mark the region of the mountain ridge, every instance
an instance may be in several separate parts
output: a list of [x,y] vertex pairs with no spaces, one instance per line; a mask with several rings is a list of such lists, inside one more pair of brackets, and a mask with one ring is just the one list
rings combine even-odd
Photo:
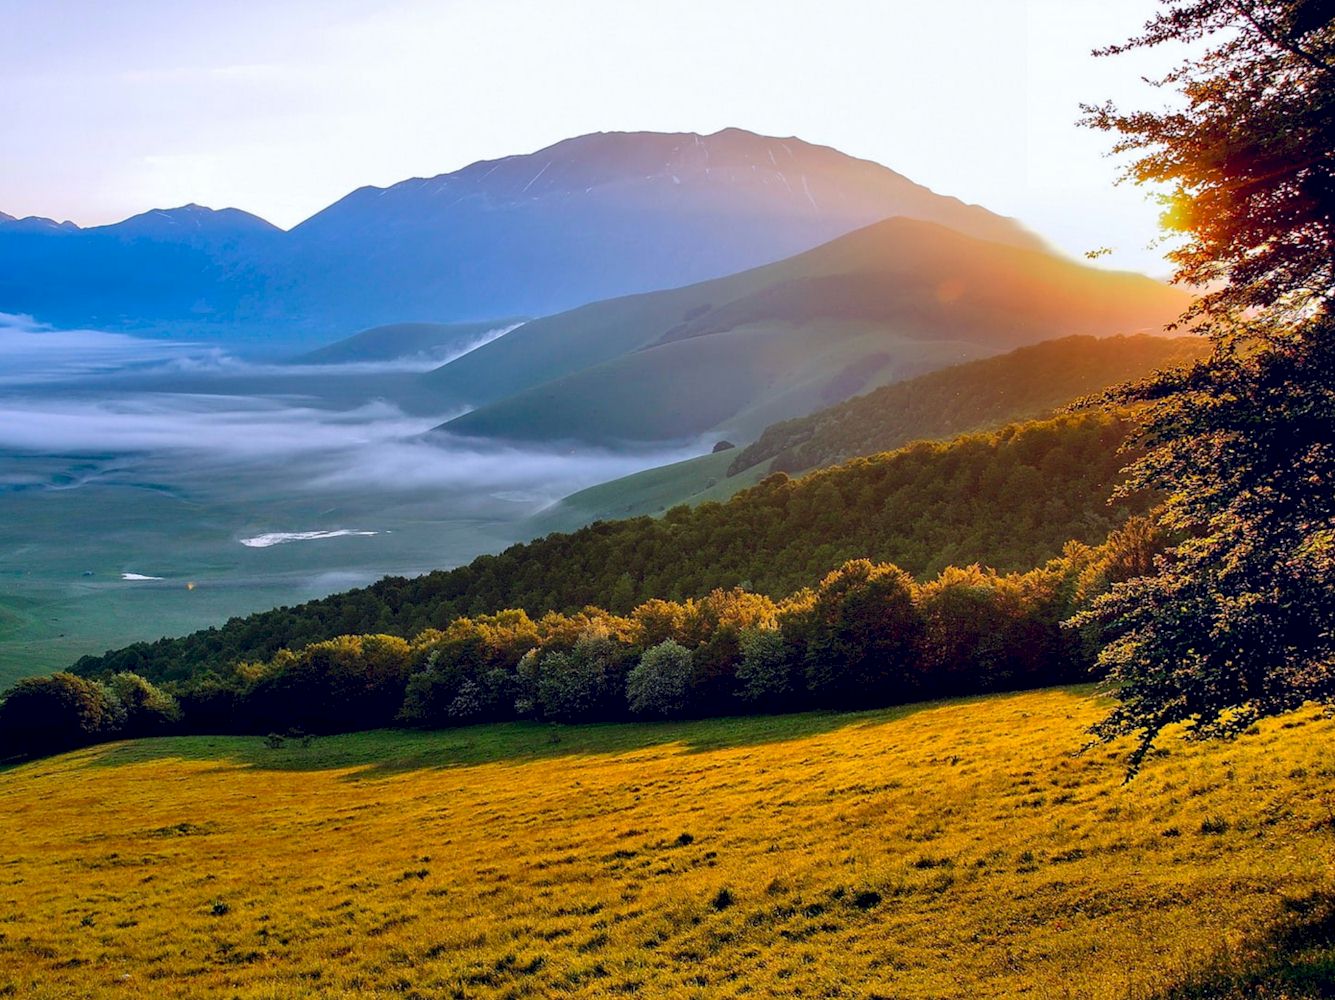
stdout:
[[568,139],[533,152],[470,164],[457,171],[353,191],[286,231],[238,208],[210,209],[195,204],[147,211],[110,225],[84,228],[45,219],[0,221],[0,311],[32,315],[54,325],[214,337],[294,350],[387,323],[471,321],[502,315],[549,315],[600,299],[690,284],[782,259],[885,217],[907,214],[1019,246],[1042,246],[1041,241],[1014,221],[933,191],[882,165],[815,144],[729,129],[706,136],[693,133],[595,133]]

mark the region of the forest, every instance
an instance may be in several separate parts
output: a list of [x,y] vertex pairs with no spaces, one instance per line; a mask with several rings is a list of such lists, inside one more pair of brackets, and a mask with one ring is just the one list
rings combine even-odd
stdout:
[[280,652],[348,634],[389,634],[407,638],[430,628],[444,629],[454,618],[519,609],[534,617],[597,605],[622,616],[649,599],[684,601],[721,589],[740,588],[777,599],[809,586],[849,559],[892,563],[917,578],[976,563],[1004,572],[1028,570],[1060,555],[1067,541],[1099,544],[1130,515],[1150,508],[1149,493],[1107,503],[1128,456],[1118,453],[1130,427],[1125,415],[1087,411],[936,443],[924,442],[794,479],[777,473],[725,503],[673,508],[662,517],[598,523],[570,534],[556,534],[477,559],[463,567],[413,578],[388,577],[369,587],[229,621],[222,626],[179,638],[140,643],[75,663],[73,673],[94,678],[130,671],[155,682],[184,679],[205,671],[224,671],[240,661],[263,662]]
[[112,738],[185,733],[267,733],[276,746],[292,734],[324,734],[394,726],[433,728],[520,719],[577,722],[717,716],[756,712],[881,707],[937,697],[1013,690],[1088,680],[1098,636],[1062,625],[1113,584],[1143,572],[1164,541],[1144,518],[1134,518],[1098,547],[1068,542],[1061,556],[1027,572],[1004,574],[977,566],[951,567],[921,584],[895,565],[851,559],[810,587],[778,600],[740,588],[713,590],[697,600],[650,599],[621,616],[592,605],[574,613],[547,612],[536,620],[520,609],[463,617],[407,638],[384,634],[348,634],[159,686],[128,670],[97,679],[66,673],[20,681],[0,704],[0,757],[47,753]]
[[924,442],[793,480],[778,473],[727,503],[675,508],[662,517],[602,523],[479,558],[466,567],[413,580],[388,579],[363,590],[230,622],[221,629],[83,659],[73,671],[20,681],[0,704],[0,755],[44,753],[109,738],[171,732],[325,733],[400,725],[433,727],[526,718],[573,722],[893,705],[906,701],[1089,680],[1098,629],[1072,630],[1062,625],[1115,583],[1145,572],[1165,538],[1143,515],[1153,497],[1143,493],[1110,507],[1107,498],[1119,481],[1126,416],[1090,410],[937,443]]

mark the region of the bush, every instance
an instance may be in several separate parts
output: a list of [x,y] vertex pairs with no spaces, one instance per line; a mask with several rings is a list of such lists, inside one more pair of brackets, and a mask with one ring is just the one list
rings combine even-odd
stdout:
[[673,639],[668,639],[648,649],[627,676],[627,698],[630,709],[634,714],[661,717],[678,717],[686,712],[691,699],[692,654]]
[[52,753],[87,745],[115,734],[121,718],[117,701],[104,685],[62,671],[49,676],[23,679],[7,692],[0,704],[0,756]]

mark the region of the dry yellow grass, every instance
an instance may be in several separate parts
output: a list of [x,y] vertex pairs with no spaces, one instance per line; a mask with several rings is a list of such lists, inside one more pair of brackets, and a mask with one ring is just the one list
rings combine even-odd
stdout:
[[585,996],[1030,997],[1144,997],[1270,929],[1334,883],[1335,724],[1310,711],[1271,723],[1234,745],[1171,746],[1129,787],[1107,749],[1073,756],[1099,707],[1085,691],[1051,691],[860,715],[817,715],[646,726],[501,726],[443,733],[368,733],[271,750],[258,739],[188,738],[110,745],[0,772],[0,994],[27,997]]

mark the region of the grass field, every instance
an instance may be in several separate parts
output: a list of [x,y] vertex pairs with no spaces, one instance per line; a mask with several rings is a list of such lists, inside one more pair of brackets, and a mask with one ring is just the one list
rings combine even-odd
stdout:
[[1102,710],[1086,690],[1059,690],[853,715],[820,714],[638,726],[497,726],[436,733],[385,732],[326,738],[271,750],[258,738],[177,738],[108,745],[0,772],[0,996],[436,997],[593,996],[1013,997],[1137,998],[1171,996],[1327,996],[1335,980],[1330,894],[1335,890],[1335,722],[1309,710],[1267,725],[1234,745],[1171,745],[1130,785],[1107,747],[1078,756],[1082,728]]

